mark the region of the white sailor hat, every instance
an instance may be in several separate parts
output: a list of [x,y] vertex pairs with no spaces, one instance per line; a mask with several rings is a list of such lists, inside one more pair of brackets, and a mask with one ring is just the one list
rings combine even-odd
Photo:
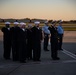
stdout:
[[6,26],[8,23],[10,26],[10,22],[5,22]]
[[48,21],[43,22],[46,23],[48,23]]
[[20,22],[21,27],[22,26],[27,24],[23,22]]
[[28,24],[28,27],[32,27],[32,24]]
[[18,25],[19,23],[18,22],[14,22],[14,25]]
[[39,21],[35,21],[34,24],[36,25],[41,23]]
[[53,19],[52,24],[56,23],[56,20],[54,20]]
[[62,23],[64,21],[60,20],[59,23]]

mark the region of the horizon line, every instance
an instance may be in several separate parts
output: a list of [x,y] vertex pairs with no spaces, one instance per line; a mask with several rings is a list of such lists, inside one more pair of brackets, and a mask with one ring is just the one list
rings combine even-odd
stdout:
[[31,19],[29,20],[35,19],[46,20],[58,20],[56,21],[60,20],[67,21],[76,20],[76,19],[65,20],[61,19],[48,19],[36,18],[0,18],[1,19]]

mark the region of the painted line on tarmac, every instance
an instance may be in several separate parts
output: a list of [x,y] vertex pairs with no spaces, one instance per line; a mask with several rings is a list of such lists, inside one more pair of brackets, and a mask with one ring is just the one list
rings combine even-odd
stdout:
[[76,59],[76,55],[64,49],[63,50],[62,52],[71,57],[74,59]]
[[76,63],[76,60],[67,60],[65,61],[61,61],[64,63],[73,63],[71,62],[75,63],[74,62]]

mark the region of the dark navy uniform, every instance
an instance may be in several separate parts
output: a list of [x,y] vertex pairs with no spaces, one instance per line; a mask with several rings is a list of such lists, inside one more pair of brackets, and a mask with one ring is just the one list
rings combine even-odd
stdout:
[[27,39],[27,30],[25,29],[20,28],[19,33],[18,39],[19,41],[19,61],[23,63],[27,62],[25,61],[26,59],[26,53],[27,49],[26,51],[27,47],[26,49]]
[[12,55],[13,61],[17,61],[19,57],[18,53],[19,54],[18,52],[19,48],[19,44],[18,40],[19,30],[20,28],[17,26],[11,28],[11,33],[12,45]]
[[36,61],[40,61],[41,50],[41,46],[42,34],[42,30],[41,29],[34,26],[32,29],[33,37],[33,60]]
[[31,29],[27,29],[27,57],[28,59],[32,59],[32,49],[33,41],[32,38],[33,40],[32,35],[32,30]]
[[3,55],[5,59],[10,59],[11,46],[11,41],[10,28],[8,27],[4,27],[0,30],[3,32],[3,40],[4,50],[4,54]]
[[57,54],[59,53],[57,53],[58,47],[58,35],[57,28],[53,26],[52,26],[48,28],[50,30],[51,34],[51,56],[53,60],[58,60],[59,59]]

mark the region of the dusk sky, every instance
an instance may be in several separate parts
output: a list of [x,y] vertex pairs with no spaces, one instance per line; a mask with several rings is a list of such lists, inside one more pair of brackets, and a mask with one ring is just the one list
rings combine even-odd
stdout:
[[0,18],[12,18],[19,19],[28,18],[33,19],[34,18],[41,19],[45,19],[52,20],[50,19],[55,20],[61,20],[59,19],[66,20],[76,20],[76,0],[0,0]]

